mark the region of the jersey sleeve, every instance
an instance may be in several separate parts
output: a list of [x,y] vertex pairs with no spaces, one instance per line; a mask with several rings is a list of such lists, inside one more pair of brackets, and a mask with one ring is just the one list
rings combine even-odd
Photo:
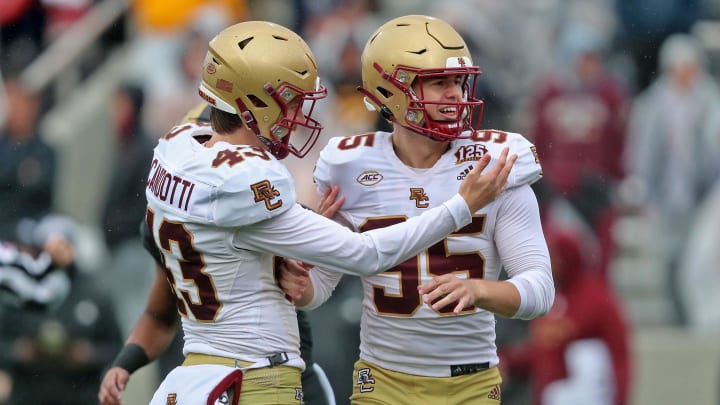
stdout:
[[517,154],[518,157],[511,171],[508,181],[508,188],[512,188],[532,184],[539,180],[542,176],[542,170],[536,148],[533,144],[520,134],[509,133],[509,142],[510,154]]
[[330,297],[342,278],[342,273],[334,272],[324,269],[315,266],[310,272],[310,277],[314,292],[311,300],[305,305],[298,308],[305,310],[311,310],[317,308],[330,298]]
[[[509,148],[509,156],[516,153],[518,157],[509,175],[507,189],[533,184],[542,177],[542,170],[539,158],[534,145],[521,134],[500,131],[488,130],[478,132],[485,138],[493,139],[485,144],[494,161],[498,158],[505,147]],[[492,136],[486,136],[489,132]]]
[[213,221],[216,225],[224,227],[239,227],[269,219],[286,211],[296,203],[296,196],[294,184],[292,177],[285,167],[274,159],[271,164],[259,159],[249,159],[244,162],[242,170],[231,173],[223,184],[215,190],[215,194],[210,208],[213,213]]
[[[338,149],[338,144],[342,138],[340,137],[332,137],[321,151],[317,160],[313,174],[313,180],[320,195],[323,195],[327,188],[333,185],[330,181],[331,181],[333,170],[333,166],[338,164],[339,154],[333,152]],[[352,151],[346,151],[345,155],[352,154]]]
[[555,292],[548,249],[543,233],[537,200],[531,188],[526,185],[521,187],[517,187],[502,194],[499,200],[501,206],[495,233],[496,242],[503,266],[509,277],[508,281],[516,286],[521,298],[520,307],[513,318],[530,319],[543,315],[548,312],[554,300]]
[[398,224],[361,233],[357,233],[331,220],[303,208],[298,203],[291,209],[271,219],[238,229],[233,238],[234,248],[260,251],[303,261],[333,271],[360,276],[367,276],[377,274],[400,263],[441,240],[450,233],[470,223],[471,219],[468,207],[461,195],[457,194],[450,200],[417,216]]

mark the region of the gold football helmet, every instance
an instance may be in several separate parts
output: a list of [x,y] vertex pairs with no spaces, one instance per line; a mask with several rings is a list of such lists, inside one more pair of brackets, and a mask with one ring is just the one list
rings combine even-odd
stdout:
[[[305,42],[296,33],[275,23],[260,21],[250,21],[236,24],[221,31],[209,44],[209,49],[204,61],[202,79],[199,89],[200,96],[214,107],[220,110],[240,116],[245,126],[254,132],[277,158],[281,159],[291,153],[301,158],[313,147],[323,126],[311,117],[317,100],[324,98],[328,93],[319,80],[315,57]],[[307,139],[297,145],[291,143],[290,135],[298,126],[307,128],[309,132]]]
[[[418,133],[437,140],[446,141],[458,138],[469,137],[473,128],[471,117],[476,116],[475,126],[481,120],[483,102],[475,98],[475,86],[481,71],[479,67],[474,65],[467,46],[461,36],[447,23],[437,18],[419,15],[408,15],[391,20],[375,31],[366,44],[361,57],[363,87],[358,89],[365,95],[366,106],[370,109],[379,110],[386,119],[393,121]],[[422,81],[435,76],[460,75],[465,76],[462,99],[455,102],[425,100],[422,93]],[[457,120],[443,121],[431,119],[425,108],[429,104],[457,106]],[[419,95],[412,87],[417,82]],[[474,108],[480,108],[479,114],[473,114]]]

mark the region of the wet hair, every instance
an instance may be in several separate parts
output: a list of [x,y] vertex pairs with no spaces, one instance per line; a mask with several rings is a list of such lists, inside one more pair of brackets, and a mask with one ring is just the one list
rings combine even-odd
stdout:
[[213,130],[220,134],[228,134],[241,127],[243,123],[240,117],[236,114],[226,112],[213,107],[210,112],[210,120]]

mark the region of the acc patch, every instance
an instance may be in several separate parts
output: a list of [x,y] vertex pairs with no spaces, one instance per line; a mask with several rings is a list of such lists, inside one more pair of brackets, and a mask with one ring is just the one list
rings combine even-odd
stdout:
[[377,184],[383,179],[383,175],[378,172],[373,170],[368,170],[370,171],[365,171],[360,174],[356,179],[357,182],[364,186],[372,186]]

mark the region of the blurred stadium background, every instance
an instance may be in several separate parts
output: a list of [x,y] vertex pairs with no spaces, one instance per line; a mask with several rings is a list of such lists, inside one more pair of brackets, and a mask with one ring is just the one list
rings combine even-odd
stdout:
[[[52,210],[70,215],[79,223],[78,253],[80,267],[112,292],[123,338],[144,306],[146,282],[153,276],[151,262],[139,260],[143,269],[129,279],[111,274],[120,254],[107,246],[102,214],[116,168],[114,164],[118,151],[112,118],[114,95],[123,84],[132,83],[144,91],[142,122],[146,135],[154,142],[182,116],[185,110],[199,101],[196,96],[197,74],[208,39],[224,26],[245,19],[269,20],[292,28],[305,37],[319,60],[321,75],[330,87],[332,100],[323,105],[324,138],[370,130],[383,125],[365,110],[353,87],[359,84],[359,53],[370,33],[387,19],[404,14],[429,14],[448,20],[465,36],[484,72],[482,90],[486,102],[484,127],[519,132],[533,139],[538,92],[548,74],[576,81],[575,75],[564,76],[575,54],[590,50],[600,55],[602,66],[615,77],[626,94],[626,115],[635,100],[663,74],[657,57],[664,40],[676,33],[688,34],[702,45],[708,74],[715,82],[720,72],[720,1],[710,0],[306,0],[3,0],[0,9],[2,28],[2,80],[15,79],[43,98],[36,132],[57,151],[58,161]],[[642,204],[643,189],[624,173],[606,184],[614,216],[611,225],[590,236],[604,246],[608,245],[605,270],[629,320],[632,363],[630,405],[720,405],[720,317],[697,320],[694,314],[720,309],[720,255],[720,207],[709,197],[697,202],[686,219],[687,233],[678,231],[679,242],[662,234],[662,221]],[[311,313],[315,342],[315,360],[324,367],[335,387],[339,405],[349,396],[352,365],[357,353],[361,291],[357,280],[345,279],[329,303]],[[125,399],[127,404],[146,404],[160,378],[157,365],[150,365],[133,377]],[[309,184],[314,155],[301,162],[288,162],[305,186],[299,195],[311,205],[315,201]],[[584,112],[571,108],[558,114],[580,127]],[[4,122],[15,100],[4,95],[0,100],[0,122]],[[626,155],[621,145],[598,140],[597,149],[618,147],[611,154]],[[709,183],[720,178],[715,170],[701,173]],[[699,265],[708,273],[685,271],[684,265]],[[143,257],[139,244],[124,254]],[[622,138],[632,139],[632,126],[622,128]],[[712,104],[708,115],[720,116],[719,104]],[[513,333],[509,327],[498,332],[499,339]],[[713,140],[720,144],[720,132],[712,132]],[[536,144],[541,153],[548,145]],[[0,404],[3,384],[0,377]]]

